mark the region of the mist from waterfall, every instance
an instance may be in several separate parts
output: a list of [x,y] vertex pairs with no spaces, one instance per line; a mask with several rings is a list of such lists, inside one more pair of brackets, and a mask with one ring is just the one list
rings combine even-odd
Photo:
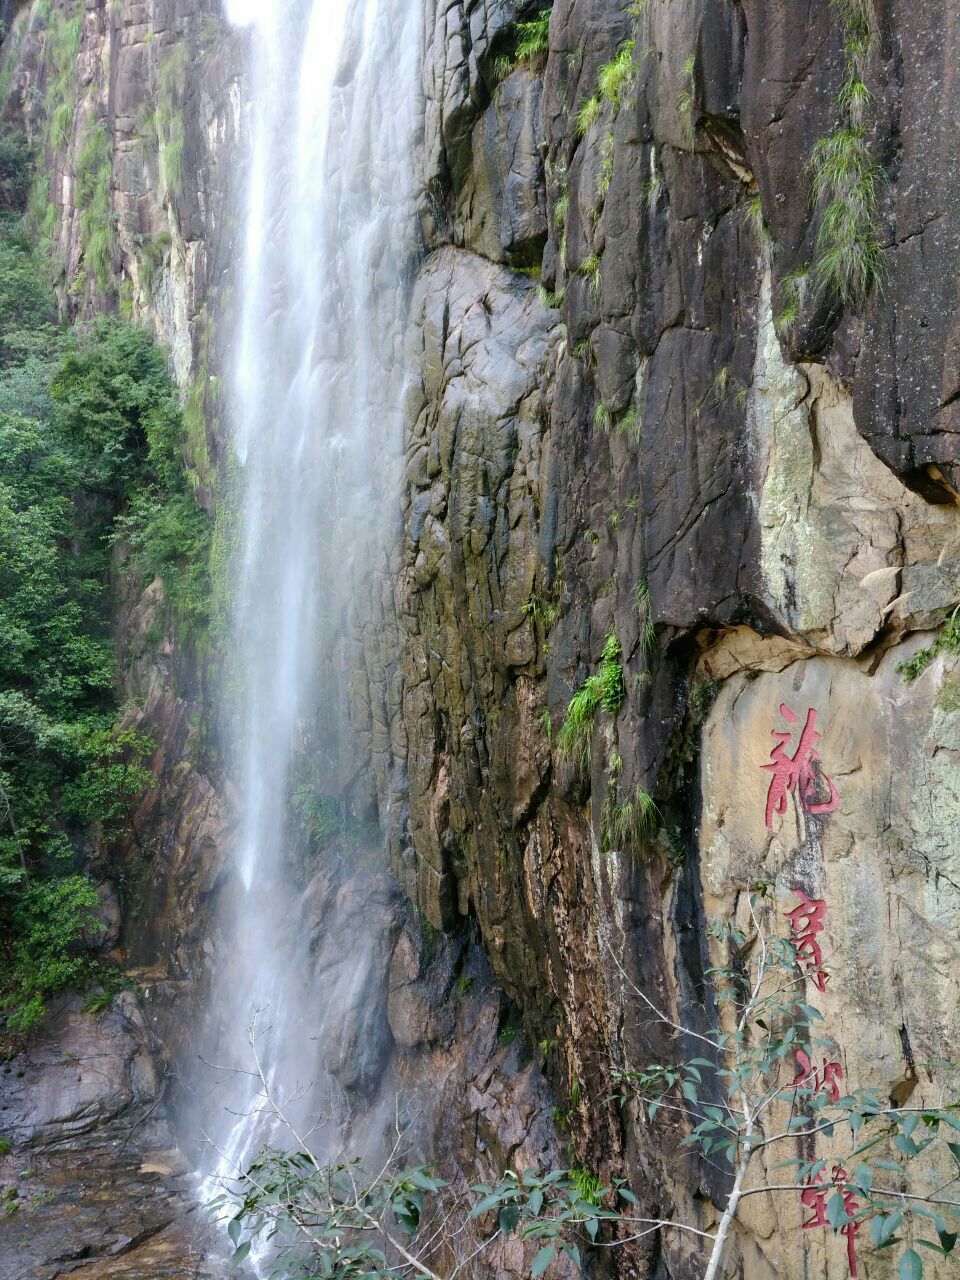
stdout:
[[248,28],[244,231],[231,305],[233,357],[227,380],[232,449],[230,472],[237,518],[232,645],[224,661],[225,736],[235,829],[212,944],[209,1011],[195,1042],[204,1065],[196,1073],[191,1121],[207,1140],[204,1193],[245,1166],[264,1142],[283,1140],[263,1103],[247,1034],[254,1015],[263,1072],[321,1151],[335,1151],[354,1122],[342,1065],[346,1047],[362,1059],[368,1014],[361,1006],[383,959],[377,912],[355,911],[346,940],[334,920],[311,919],[311,893],[294,871],[303,809],[324,815],[332,808],[354,821],[351,780],[356,774],[346,717],[352,592],[370,571],[401,448],[400,369],[407,272],[415,247],[411,167],[418,108],[421,0],[227,0],[229,19]]

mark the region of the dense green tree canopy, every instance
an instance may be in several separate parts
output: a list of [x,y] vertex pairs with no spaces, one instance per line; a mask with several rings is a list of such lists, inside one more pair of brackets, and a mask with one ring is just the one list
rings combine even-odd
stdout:
[[[183,480],[180,403],[162,354],[142,330],[108,317],[74,329],[59,325],[44,266],[15,213],[0,223],[0,1000],[8,1012],[8,1031],[25,1031],[42,1016],[45,996],[91,979],[94,961],[79,943],[98,895],[88,870],[94,850],[101,856],[128,826],[132,802],[150,780],[145,764],[151,744],[120,724],[111,622],[115,569],[126,553],[148,579],[163,577],[174,616],[194,631],[206,624],[210,522]],[[4,154],[23,155],[22,149],[8,142]]]

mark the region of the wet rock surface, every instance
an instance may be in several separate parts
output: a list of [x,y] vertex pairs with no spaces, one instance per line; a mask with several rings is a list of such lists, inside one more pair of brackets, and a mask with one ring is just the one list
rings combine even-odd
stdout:
[[123,993],[99,1016],[84,1011],[79,998],[64,998],[51,1008],[42,1028],[27,1048],[0,1068],[0,1136],[10,1148],[0,1159],[0,1275],[5,1280],[45,1280],[74,1275],[96,1280],[199,1280],[219,1274],[203,1264],[192,1183],[164,1114],[163,1091],[138,1005],[131,993]]

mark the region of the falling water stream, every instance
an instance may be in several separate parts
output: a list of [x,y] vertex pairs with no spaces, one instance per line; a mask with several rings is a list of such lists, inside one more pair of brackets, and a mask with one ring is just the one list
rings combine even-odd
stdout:
[[318,940],[311,938],[303,885],[291,872],[295,798],[342,805],[347,748],[344,648],[353,591],[367,573],[389,496],[390,463],[400,455],[400,356],[408,267],[414,248],[411,165],[417,109],[421,0],[227,0],[228,18],[247,29],[249,48],[245,198],[242,250],[233,298],[233,358],[228,380],[238,523],[233,641],[224,688],[236,825],[232,883],[217,923],[208,1023],[197,1036],[208,1076],[198,1090],[197,1124],[208,1140],[204,1192],[242,1168],[264,1142],[284,1139],[262,1098],[262,1082],[253,1077],[249,1029],[256,1016],[258,1050],[266,1077],[307,1129],[327,1117],[314,1140],[335,1151],[350,1123],[336,1069],[346,1016],[355,1018],[377,956],[377,939],[353,925],[348,945],[317,964]]

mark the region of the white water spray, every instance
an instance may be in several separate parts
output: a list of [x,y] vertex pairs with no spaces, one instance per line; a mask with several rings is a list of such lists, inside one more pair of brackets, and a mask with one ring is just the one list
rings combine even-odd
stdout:
[[205,1196],[246,1165],[264,1141],[281,1140],[252,1078],[248,1028],[256,1010],[265,1073],[309,1126],[326,1113],[321,1145],[335,1151],[345,1132],[344,1091],[337,1070],[346,1042],[362,1058],[355,1024],[378,957],[378,938],[353,926],[346,952],[331,921],[327,948],[311,934],[302,891],[291,872],[293,793],[309,805],[350,807],[348,778],[355,773],[345,723],[345,648],[352,589],[368,570],[391,460],[400,456],[400,343],[405,306],[405,273],[414,249],[411,161],[417,122],[421,0],[227,0],[230,20],[250,27],[249,144],[241,269],[236,273],[234,359],[229,381],[239,522],[232,654],[228,655],[231,780],[236,790],[235,871],[218,920],[210,1014],[199,1040],[202,1056],[221,1067],[198,1086],[194,1117],[218,1154],[206,1165]]

